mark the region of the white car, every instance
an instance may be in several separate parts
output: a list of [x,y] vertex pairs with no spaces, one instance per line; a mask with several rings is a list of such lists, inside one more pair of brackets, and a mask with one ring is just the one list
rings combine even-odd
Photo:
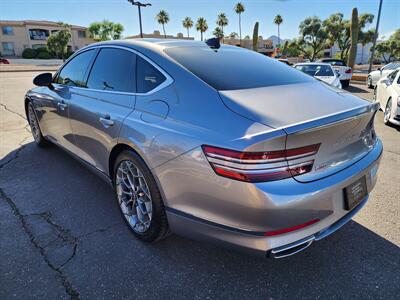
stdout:
[[342,88],[342,86],[339,78],[339,74],[334,70],[330,64],[324,63],[300,63],[293,66],[297,69],[324,82],[328,84],[337,88]]
[[378,70],[373,71],[368,74],[367,81],[367,85],[369,88],[373,88],[379,80],[389,74],[394,70],[400,67],[400,62],[392,62],[386,65],[381,68],[378,68]]
[[334,70],[338,71],[340,81],[343,87],[344,88],[348,87],[351,79],[352,77],[352,71],[351,67],[348,67],[344,61],[339,59],[328,58],[324,58],[317,61],[319,62],[326,63],[330,64],[333,68]]
[[396,125],[400,125],[400,68],[399,68],[389,74],[378,81],[375,88],[375,101],[380,103],[380,107],[384,112],[384,123],[387,124],[391,123]]

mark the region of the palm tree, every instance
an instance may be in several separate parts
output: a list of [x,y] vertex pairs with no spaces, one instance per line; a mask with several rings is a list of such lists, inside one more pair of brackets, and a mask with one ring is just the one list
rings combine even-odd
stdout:
[[199,17],[196,23],[196,30],[201,32],[201,41],[203,41],[203,33],[207,31],[208,29],[208,25],[206,19],[202,17]]
[[213,32],[213,35],[217,38],[222,39],[224,36],[222,29],[220,27],[216,27]]
[[182,22],[183,27],[187,29],[187,36],[189,39],[189,30],[192,26],[193,28],[193,22],[191,18],[189,17],[185,17],[185,18]]
[[228,24],[228,19],[224,13],[220,13],[217,18],[216,24],[221,27],[222,33],[223,35],[224,33],[224,29],[223,31],[224,26],[227,26]]
[[238,2],[235,6],[235,11],[239,16],[239,32],[240,46],[241,44],[242,37],[241,32],[241,15],[245,10],[244,5],[240,2]]
[[162,24],[164,34],[164,38],[166,38],[165,25],[165,24],[169,22],[169,17],[168,13],[164,10],[160,10],[158,14],[157,14],[155,18],[159,24]]
[[277,14],[279,15],[276,15],[274,19],[274,23],[278,26],[278,43],[280,46],[280,25],[283,21],[282,17],[280,16],[282,15]]
[[238,34],[236,32],[232,32],[228,35],[229,37],[229,38],[234,40],[234,39],[238,38]]

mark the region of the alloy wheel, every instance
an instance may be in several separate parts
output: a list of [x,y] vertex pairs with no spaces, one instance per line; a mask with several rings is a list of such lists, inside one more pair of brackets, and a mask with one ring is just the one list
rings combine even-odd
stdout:
[[388,123],[390,119],[391,113],[391,100],[389,100],[386,106],[384,113],[384,123]]
[[118,202],[121,210],[127,222],[134,231],[139,234],[144,234],[150,227],[152,219],[152,201],[149,188],[146,180],[143,174],[137,166],[131,160],[123,160],[118,166],[116,174],[116,187]]
[[38,142],[40,141],[40,130],[39,126],[32,104],[29,104],[28,109],[29,124],[31,129],[31,131],[35,141]]

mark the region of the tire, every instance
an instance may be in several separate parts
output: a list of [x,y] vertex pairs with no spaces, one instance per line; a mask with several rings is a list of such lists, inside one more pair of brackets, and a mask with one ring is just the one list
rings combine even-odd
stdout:
[[139,155],[132,151],[127,150],[120,153],[114,164],[113,173],[113,182],[115,194],[119,208],[123,218],[130,229],[137,238],[146,242],[152,242],[160,240],[168,236],[170,232],[162,198],[156,182],[149,169]]
[[374,88],[373,83],[372,85],[372,80],[371,76],[368,76],[367,79],[367,87],[371,89]]
[[50,145],[50,142],[43,137],[38,120],[32,103],[30,102],[29,101],[27,111],[28,111],[27,115],[29,124],[31,129],[32,135],[36,144],[40,147],[46,147]]
[[342,82],[341,80],[342,88],[347,88],[349,86],[350,80],[343,80]]
[[390,125],[390,121],[392,105],[392,99],[389,99],[385,108],[384,112],[384,116],[383,123],[386,125]]

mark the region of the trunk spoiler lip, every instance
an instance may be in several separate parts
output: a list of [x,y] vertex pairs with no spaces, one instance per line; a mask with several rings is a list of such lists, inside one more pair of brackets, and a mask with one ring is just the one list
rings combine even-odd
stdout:
[[352,119],[358,118],[367,113],[374,112],[374,113],[378,110],[380,106],[378,102],[374,102],[367,105],[364,105],[347,110],[342,111],[333,113],[329,115],[309,120],[295,124],[292,124],[275,129],[280,129],[285,131],[288,135],[293,134],[300,132],[304,132],[314,130],[318,128],[332,126],[338,123],[346,122]]

